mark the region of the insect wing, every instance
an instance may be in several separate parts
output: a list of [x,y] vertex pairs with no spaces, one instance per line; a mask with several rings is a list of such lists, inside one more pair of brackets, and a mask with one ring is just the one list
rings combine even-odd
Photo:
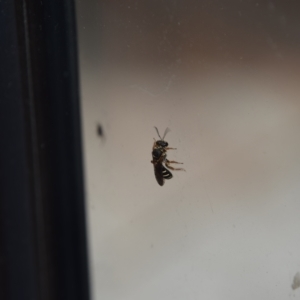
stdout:
[[164,180],[167,179],[171,179],[173,177],[172,173],[168,170],[161,164],[157,164],[154,166],[155,176],[157,181],[160,186],[163,186],[164,184]]

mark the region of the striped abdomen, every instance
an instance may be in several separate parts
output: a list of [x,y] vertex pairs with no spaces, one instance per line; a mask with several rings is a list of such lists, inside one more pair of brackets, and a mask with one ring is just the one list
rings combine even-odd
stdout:
[[160,186],[163,186],[164,182],[165,179],[169,180],[170,179],[173,177],[172,173],[167,169],[164,167],[162,163],[156,163],[158,164],[154,164],[154,168],[155,176],[157,181]]

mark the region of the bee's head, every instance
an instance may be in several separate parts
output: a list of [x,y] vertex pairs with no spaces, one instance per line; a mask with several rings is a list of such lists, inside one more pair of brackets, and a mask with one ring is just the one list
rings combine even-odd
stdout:
[[158,140],[157,142],[156,140],[156,145],[162,148],[164,148],[168,146],[168,142],[162,140]]
[[165,132],[164,133],[163,138],[162,139],[157,128],[155,126],[155,128],[160,139],[161,140],[156,141],[156,146],[161,147],[159,148],[164,148],[168,146],[168,144],[165,140],[164,142],[164,139],[166,135],[169,130],[169,128],[166,128]]

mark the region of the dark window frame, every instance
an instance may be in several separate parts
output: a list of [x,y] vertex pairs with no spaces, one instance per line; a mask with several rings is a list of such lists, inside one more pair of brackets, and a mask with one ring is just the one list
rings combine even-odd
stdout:
[[0,149],[0,299],[47,299],[89,299],[87,244],[85,214],[80,116],[75,8],[74,0],[55,0],[37,1],[21,0],[11,1],[0,1],[0,35],[1,39],[0,50],[1,67],[0,76],[0,134],[2,142]]

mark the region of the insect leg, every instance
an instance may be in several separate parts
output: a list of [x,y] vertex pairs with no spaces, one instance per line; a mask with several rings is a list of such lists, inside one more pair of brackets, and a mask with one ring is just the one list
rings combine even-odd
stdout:
[[174,148],[166,147],[165,150],[176,150],[178,148]]
[[154,138],[154,142],[152,150],[153,149],[154,149],[156,144],[156,140]]
[[184,164],[179,162],[166,160],[168,164],[173,163],[180,164]]
[[[177,163],[179,162],[171,161],[170,161],[166,159],[165,163],[166,167],[172,170],[180,170],[187,171],[185,169],[181,168],[175,168],[170,166],[170,163]],[[181,164],[183,163],[178,163]]]

